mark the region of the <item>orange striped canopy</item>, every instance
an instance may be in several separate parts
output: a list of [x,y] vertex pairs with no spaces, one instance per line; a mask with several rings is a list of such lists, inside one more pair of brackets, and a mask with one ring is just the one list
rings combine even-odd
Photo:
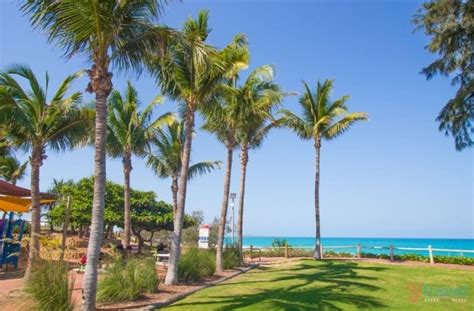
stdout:
[[[8,196],[0,196],[0,211],[7,212],[27,213],[32,204],[32,202],[31,198],[24,198]],[[56,200],[48,199],[41,199],[40,201],[42,205],[43,204],[53,203]]]
[[[32,204],[31,195],[31,190],[25,188],[19,187],[10,183],[0,180],[0,211],[9,212],[13,212],[24,213],[29,212],[29,209]],[[55,196],[50,194],[45,193],[41,193],[41,204],[46,204],[55,202]]]

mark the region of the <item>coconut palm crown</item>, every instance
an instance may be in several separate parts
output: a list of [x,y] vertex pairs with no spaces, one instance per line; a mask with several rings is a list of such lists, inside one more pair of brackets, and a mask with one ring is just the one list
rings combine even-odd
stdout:
[[27,165],[28,165],[28,161],[21,163],[19,160],[12,156],[8,156],[4,157],[0,157],[0,178],[2,178],[6,181],[16,185],[17,182],[25,177]]

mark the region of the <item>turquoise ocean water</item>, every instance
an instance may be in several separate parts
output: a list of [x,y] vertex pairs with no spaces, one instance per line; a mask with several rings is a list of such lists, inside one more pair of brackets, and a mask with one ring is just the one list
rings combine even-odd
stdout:
[[[323,247],[330,251],[330,246],[354,246],[361,244],[363,252],[380,253],[384,253],[388,254],[389,250],[377,248],[373,247],[388,247],[392,245],[396,247],[421,248],[427,248],[429,244],[434,248],[468,250],[474,250],[474,239],[441,239],[419,238],[322,238]],[[270,247],[273,240],[277,238],[287,240],[290,246],[297,247],[314,247],[315,243],[315,239],[311,237],[269,237],[245,236],[243,243],[246,248],[252,245],[255,247]],[[459,256],[474,257],[474,253],[448,252],[439,252],[435,251],[434,254],[436,255]],[[428,251],[406,250],[395,250],[395,254],[403,254],[410,253],[424,255],[428,255]],[[356,247],[348,249],[333,249],[337,251],[356,253]]]

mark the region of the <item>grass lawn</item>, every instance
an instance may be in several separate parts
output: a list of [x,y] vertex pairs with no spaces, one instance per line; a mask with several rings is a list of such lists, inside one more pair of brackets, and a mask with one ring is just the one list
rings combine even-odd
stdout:
[[[165,310],[330,310],[347,310],[379,308],[401,310],[474,310],[474,272],[470,271],[452,270],[444,268],[394,265],[345,261],[324,261],[303,260],[276,266],[260,267],[220,285],[200,291],[170,306]],[[465,299],[454,303],[452,297]]]

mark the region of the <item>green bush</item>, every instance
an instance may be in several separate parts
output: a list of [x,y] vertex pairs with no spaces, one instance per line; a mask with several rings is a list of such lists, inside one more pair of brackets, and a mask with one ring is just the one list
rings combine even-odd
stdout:
[[132,301],[136,300],[144,293],[151,293],[157,291],[159,281],[155,266],[155,262],[152,258],[142,259],[127,259],[117,258],[106,270],[105,276],[99,283],[97,294],[98,301],[103,302],[109,302]]
[[213,275],[215,272],[215,252],[211,250],[200,249],[195,247],[191,247],[183,253],[178,264],[178,279],[183,282],[196,282],[201,280],[205,277]]
[[26,292],[31,295],[36,304],[36,310],[57,310],[62,311],[73,310],[74,306],[71,299],[74,281],[69,284],[68,273],[68,268],[67,264],[63,262],[43,260],[38,259],[33,264],[30,277],[26,285]]
[[351,253],[345,252],[337,252],[333,250],[327,250],[329,251],[324,251],[323,257],[328,258],[347,258],[354,257],[355,255]]
[[241,261],[239,255],[238,249],[233,247],[226,247],[223,252],[224,268],[225,269],[231,269],[240,265]]
[[272,241],[272,247],[276,248],[280,247],[291,246],[287,243],[289,242],[285,239],[281,239],[277,238]]
[[[441,256],[435,255],[434,258],[435,263],[459,264],[464,265],[474,265],[474,258],[458,256]],[[394,260],[403,261],[408,261],[429,262],[429,257],[427,256],[416,254],[394,254]],[[362,253],[362,258],[373,258],[386,259],[390,259],[390,256],[386,254]]]

